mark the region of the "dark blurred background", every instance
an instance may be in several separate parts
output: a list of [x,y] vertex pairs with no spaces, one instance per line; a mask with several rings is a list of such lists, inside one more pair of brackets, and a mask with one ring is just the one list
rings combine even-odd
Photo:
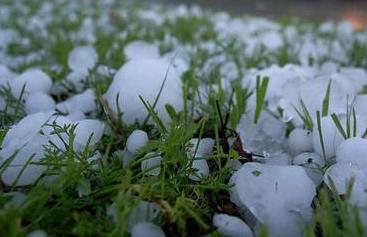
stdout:
[[234,14],[245,14],[261,16],[280,19],[288,19],[294,17],[304,19],[317,21],[322,20],[334,19],[338,20],[343,19],[351,21],[356,29],[361,29],[366,27],[367,23],[367,0],[147,0],[151,2],[159,2],[168,5],[186,4],[189,5],[196,4],[205,8],[216,10],[222,10],[230,12]]

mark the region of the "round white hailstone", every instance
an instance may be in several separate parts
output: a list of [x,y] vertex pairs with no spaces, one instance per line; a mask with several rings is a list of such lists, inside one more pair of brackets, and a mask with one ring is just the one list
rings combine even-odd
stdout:
[[74,123],[77,124],[75,131],[75,144],[77,148],[80,148],[79,152],[80,151],[82,150],[88,145],[93,147],[102,137],[104,128],[104,123],[98,120],[90,119],[84,119],[86,120],[81,120]]
[[[155,107],[156,112],[163,122],[168,123],[170,119],[165,107],[166,103],[172,105],[176,111],[180,111],[183,107],[182,92],[182,86],[181,81],[175,69],[171,67],[170,63],[162,59],[150,59],[146,60],[132,60],[125,64],[115,75],[113,82],[104,96],[113,112],[117,115],[117,103],[120,107],[120,111],[123,113],[122,118],[123,122],[127,124],[132,124],[136,122],[142,123],[149,114],[139,97],[140,96],[146,101],[153,105],[165,80],[165,83]],[[118,104],[116,101],[118,96]]]
[[198,138],[192,138],[188,143],[186,153],[187,151],[187,156],[191,158],[196,157],[203,157],[207,156],[211,154],[215,143],[215,140],[211,138],[204,138],[199,140]]
[[304,129],[296,128],[290,134],[288,138],[288,147],[292,154],[299,154],[303,152],[312,151],[313,151],[312,137],[312,133],[311,132]]
[[39,93],[35,93],[28,96],[25,101],[25,110],[27,114],[31,114],[44,111],[54,110],[56,105],[56,104],[52,97],[47,94]]
[[9,204],[16,207],[20,207],[26,201],[27,197],[24,193],[20,192],[11,192],[9,193],[5,193],[5,196],[10,198],[9,202],[6,204],[9,205]]
[[347,187],[353,182],[353,187],[351,191],[350,201],[355,204],[361,207],[366,207],[367,194],[365,191],[367,188],[367,176],[366,171],[355,165],[344,163],[339,164],[337,163],[328,168],[325,173],[324,177],[324,181],[328,186],[331,190],[335,186],[337,193],[341,195],[346,194]]
[[98,60],[98,56],[96,51],[94,47],[90,46],[80,46],[75,48],[69,53],[68,60],[68,65],[71,70],[76,71],[88,71],[88,70],[93,68],[97,62]]
[[[295,223],[299,222],[310,221],[306,217],[313,199],[316,193],[315,186],[313,182],[307,175],[304,169],[298,166],[286,166],[266,165],[252,162],[244,164],[232,177],[231,182],[235,186],[232,188],[231,199],[237,206],[241,207],[245,206],[264,224],[269,228],[271,236],[298,236],[294,234],[300,232],[299,228],[295,228]],[[282,213],[282,218],[276,217],[274,213]]]
[[246,223],[239,218],[234,216],[232,216],[225,214],[215,214],[213,217],[213,225],[218,228],[219,233],[220,233],[225,236],[232,237],[252,237],[253,235],[252,231],[251,230]]
[[162,229],[158,226],[152,223],[144,222],[134,225],[131,231],[131,237],[165,237],[165,234]]
[[189,177],[190,179],[195,181],[199,181],[203,178],[207,176],[209,173],[209,167],[207,161],[202,159],[196,159],[192,161],[192,165],[191,168],[195,170],[195,172],[194,174],[190,174]]
[[12,140],[16,140],[21,143],[19,144],[21,145],[27,143],[33,136],[39,132],[44,124],[47,123],[48,120],[51,116],[55,112],[52,111],[48,112],[41,112],[29,115],[28,115],[21,120],[14,126],[8,131],[3,140],[2,146],[4,147],[11,143]]
[[126,149],[122,151],[120,150],[115,152],[115,156],[116,155],[120,158],[121,158],[123,165],[123,167],[128,167],[129,164],[134,160],[135,154],[134,154],[130,152]]
[[126,149],[133,154],[137,154],[136,153],[138,150],[146,145],[149,139],[148,140],[148,136],[146,132],[141,130],[134,130],[129,136],[127,139],[126,145]]
[[367,140],[362,138],[357,137],[353,137],[346,140],[341,143],[337,150],[336,155],[336,162],[339,163],[349,163],[357,165],[361,167],[367,167]]
[[159,214],[160,210],[159,205],[156,203],[143,201],[139,201],[141,202],[133,209],[128,218],[128,222],[127,225],[129,231],[131,231],[132,227],[137,224],[143,222],[150,222],[154,220]]
[[[325,158],[329,159],[335,156],[336,154],[336,150],[337,148],[343,140],[343,138],[336,126],[331,117],[327,116],[329,117],[325,117],[321,118],[321,129],[322,133],[325,152]],[[320,135],[316,124],[313,133],[313,143],[316,154],[317,153],[323,156],[323,152],[321,143],[320,139]]]
[[322,167],[326,166],[325,165],[325,160],[322,158],[316,153],[305,152],[298,155],[293,159],[293,164],[302,166],[305,170],[307,174],[314,182],[316,186],[320,185],[322,181],[323,177]]
[[71,97],[65,101],[61,102],[56,105],[57,110],[58,110],[63,113],[70,113],[78,111],[80,111],[84,113],[88,113],[94,111],[97,107],[95,101],[95,94],[93,90],[91,89],[87,89],[87,90],[80,94],[75,95]]
[[26,95],[38,92],[48,94],[50,90],[52,85],[52,81],[49,76],[39,69],[30,69],[21,74],[17,77],[10,81],[10,85],[11,91],[14,97],[18,98],[21,96],[23,88],[24,86],[24,95]]
[[42,230],[36,230],[32,232],[27,235],[26,237],[46,237],[48,236],[46,232]]
[[149,152],[144,158],[144,159],[141,163],[141,168],[143,172],[146,171],[145,174],[147,175],[158,176],[160,173],[160,166],[162,159],[162,157],[156,153],[154,152]]
[[127,60],[146,59],[150,59],[159,58],[159,49],[157,45],[146,43],[148,42],[140,41],[134,41],[125,46],[124,51],[124,55],[126,56]]
[[[44,150],[43,146],[48,143],[48,137],[41,135],[34,135],[30,141],[23,146],[19,144],[17,140],[2,149],[0,152],[0,165],[7,161],[8,159],[12,159],[7,167],[4,171],[1,176],[3,183],[9,186],[13,185],[20,186],[30,185],[37,181],[38,179],[47,168],[41,165],[28,164],[31,162],[35,162],[39,161],[43,158],[44,154]],[[27,166],[24,168],[25,164]]]

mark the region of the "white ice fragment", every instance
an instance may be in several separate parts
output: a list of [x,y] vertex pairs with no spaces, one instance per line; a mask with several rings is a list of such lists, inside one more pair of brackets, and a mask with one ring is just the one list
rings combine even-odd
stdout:
[[352,187],[350,201],[354,204],[358,205],[360,207],[367,207],[367,194],[365,191],[367,188],[367,176],[366,171],[355,165],[346,163],[336,163],[327,169],[324,176],[324,181],[328,186],[332,190],[334,186],[338,194],[342,195],[346,194],[348,186],[352,184],[354,185]]
[[56,105],[56,104],[52,97],[47,94],[41,93],[33,93],[26,98],[24,106],[27,114],[31,114],[39,112],[46,111],[54,110]]
[[87,90],[80,94],[75,95],[69,98],[65,101],[61,102],[56,105],[57,110],[58,110],[63,113],[70,113],[78,111],[80,111],[84,113],[88,113],[94,111],[97,107],[95,101],[95,94],[93,90],[91,89],[87,89]]
[[295,128],[289,135],[288,140],[288,146],[291,153],[296,155],[302,153],[302,152],[313,151],[312,137],[312,133],[311,132],[304,129],[299,128]]
[[307,152],[305,152],[298,155],[293,158],[293,164],[302,166],[305,170],[307,174],[314,182],[317,186],[322,183],[323,175],[322,169],[325,165],[325,161],[319,154],[315,153]]
[[14,97],[18,98],[21,96],[23,88],[24,88],[24,96],[26,96],[30,94],[38,92],[43,93],[49,93],[50,90],[52,85],[52,81],[49,76],[39,69],[29,69],[10,81],[10,85],[11,91]]
[[232,216],[225,214],[215,214],[213,217],[213,225],[218,228],[219,233],[220,233],[225,236],[230,237],[252,237],[253,235],[252,231],[251,230],[247,224],[239,218],[238,217]]
[[113,82],[104,96],[113,112],[117,115],[117,103],[120,107],[120,111],[123,111],[122,119],[125,124],[132,124],[137,121],[140,123],[144,121],[148,114],[147,110],[139,97],[140,96],[153,107],[157,98],[159,98],[155,106],[155,110],[164,123],[168,123],[170,119],[165,107],[166,103],[172,105],[177,111],[181,110],[183,105],[182,94],[181,81],[176,71],[166,60],[160,59],[150,59],[146,60],[132,60],[127,63],[115,74]]
[[307,213],[308,213],[313,199],[316,193],[315,185],[307,175],[303,168],[298,166],[288,166],[266,165],[258,163],[245,163],[232,177],[230,182],[234,184],[231,194],[231,199],[235,204],[241,208],[247,207],[255,215],[259,221],[267,226],[271,236],[279,236],[287,237],[300,236],[302,223],[309,221]]
[[362,138],[357,137],[353,137],[346,140],[341,143],[336,152],[336,162],[339,163],[349,163],[357,165],[360,167],[367,167],[367,140]]
[[189,175],[189,178],[195,181],[198,181],[209,174],[209,167],[207,161],[201,158],[203,158],[211,154],[215,143],[214,139],[209,138],[205,138],[201,139],[193,138],[188,143],[186,152],[189,159],[193,159],[191,168],[196,169],[195,173]]
[[154,152],[150,152],[145,156],[143,161],[141,163],[141,170],[147,175],[158,176],[160,173],[160,165],[163,158],[158,154]]
[[0,151],[0,165],[5,162],[9,162],[6,169],[1,173],[1,178],[4,183],[9,186],[13,185],[20,186],[30,185],[37,181],[38,179],[46,169],[46,166],[33,164],[30,164],[30,162],[39,162],[44,156],[44,147],[48,142],[47,136],[41,135],[33,135],[29,141],[24,145],[19,145],[18,140],[14,140]]
[[[321,119],[321,123],[322,139],[324,145],[325,155],[325,159],[329,159],[335,156],[336,154],[336,150],[340,144],[343,140],[343,138],[336,126],[334,122],[330,116],[326,117],[322,117]],[[316,152],[322,156],[324,155],[323,152],[322,145],[319,132],[318,130],[318,126],[316,123],[313,133],[313,143],[315,151]]]
[[74,123],[77,124],[75,131],[75,144],[74,144],[77,149],[77,150],[82,151],[87,145],[91,147],[92,147],[97,143],[98,143],[101,138],[103,134],[104,127],[104,123],[98,120],[90,119],[86,119],[78,121]]
[[69,53],[68,61],[68,65],[71,70],[76,71],[88,71],[88,70],[93,68],[97,62],[98,60],[98,56],[96,51],[94,47],[90,46],[79,46],[75,48]]
[[152,202],[140,201],[138,205],[133,209],[128,218],[128,228],[131,232],[132,227],[137,224],[143,222],[148,222],[152,221],[158,216],[160,211],[159,206],[158,204]]
[[131,237],[165,237],[165,234],[162,229],[158,226],[152,223],[147,222],[144,222],[134,225],[131,231]]
[[146,132],[141,130],[134,130],[129,136],[126,143],[126,149],[133,154],[135,154],[138,150],[146,145],[149,139],[148,140],[148,136]]
[[134,41],[125,46],[124,51],[124,55],[126,56],[127,60],[146,59],[159,58],[159,49],[156,45],[152,44],[142,41]]

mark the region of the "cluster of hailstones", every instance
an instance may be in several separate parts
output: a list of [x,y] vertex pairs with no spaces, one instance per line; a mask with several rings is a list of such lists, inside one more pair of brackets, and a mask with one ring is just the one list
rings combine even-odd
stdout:
[[[216,214],[213,218],[213,223],[225,236],[252,236],[258,231],[261,224],[265,224],[270,232],[271,236],[301,236],[303,226],[310,221],[313,211],[311,204],[316,194],[316,188],[324,182],[330,187],[334,184],[339,194],[344,194],[349,181],[353,178],[354,184],[351,195],[351,202],[361,207],[366,207],[367,169],[367,140],[362,138],[367,126],[367,96],[358,94],[367,83],[367,72],[362,69],[341,67],[334,63],[325,63],[321,66],[306,66],[288,65],[281,67],[275,65],[261,70],[251,69],[243,80],[243,86],[253,87],[257,76],[269,76],[270,80],[266,97],[267,110],[262,113],[259,122],[253,123],[256,95],[252,95],[248,101],[248,109],[238,125],[237,130],[245,148],[253,152],[264,154],[264,158],[245,164],[236,161],[232,162],[233,174],[229,182],[233,185],[230,196],[239,209],[243,219],[225,214]],[[3,140],[0,152],[0,164],[8,166],[1,175],[2,182],[6,185],[24,186],[33,184],[43,178],[46,167],[32,163],[42,160],[45,155],[45,147],[66,150],[65,141],[69,141],[69,135],[65,130],[56,134],[55,129],[69,125],[75,125],[75,141],[72,145],[75,151],[81,153],[87,146],[92,147],[96,145],[104,134],[109,134],[108,126],[102,121],[91,118],[96,110],[95,95],[92,89],[83,90],[83,85],[89,74],[89,70],[95,67],[98,61],[98,55],[92,46],[80,46],[70,52],[68,62],[70,72],[65,79],[80,93],[70,97],[64,101],[56,103],[50,94],[62,93],[63,89],[57,83],[53,83],[48,75],[39,69],[30,69],[18,75],[4,66],[0,66],[0,85],[8,87],[15,98],[22,96],[27,116],[10,128]],[[164,123],[171,122],[164,106],[169,102],[178,112],[183,108],[181,76],[188,66],[179,59],[160,56],[157,46],[140,41],[131,43],[126,47],[124,52],[128,61],[116,72],[105,67],[97,67],[97,73],[106,74],[114,74],[114,79],[108,90],[103,96],[113,113],[123,110],[122,121],[127,124],[142,123],[147,116],[147,112],[139,97],[153,104],[163,82],[165,84],[155,108]],[[153,203],[141,202],[129,217],[129,231],[135,236],[142,236],[147,233],[154,233],[158,236],[164,236],[163,230],[150,222],[159,214],[159,207]],[[197,172],[189,177],[195,182],[209,174],[209,168],[206,160],[194,158],[211,155],[214,145],[214,140],[210,138],[196,139],[188,141],[187,157],[193,159],[192,166]],[[138,150],[149,141],[146,131],[136,130],[128,137],[125,149],[121,153],[124,165],[129,164]],[[162,157],[155,153],[148,153],[140,166],[149,175],[159,175]],[[343,125],[350,120],[347,111],[348,106],[354,108],[353,135],[349,138],[343,137],[330,115],[335,113]],[[307,130],[299,116],[297,110],[301,111],[299,100],[307,107],[314,125],[312,130]],[[317,124],[316,111],[321,110],[326,91],[330,85],[329,115],[320,118]],[[286,137],[286,123],[291,121],[296,128]],[[116,205],[112,204],[106,212],[113,217],[116,215]],[[280,108],[283,110],[282,118],[276,118],[271,114]],[[93,162],[102,157],[98,152],[87,160]],[[4,98],[0,98],[1,110],[5,105]],[[198,88],[202,93],[205,101],[205,88]],[[150,211],[154,215],[147,215]]]

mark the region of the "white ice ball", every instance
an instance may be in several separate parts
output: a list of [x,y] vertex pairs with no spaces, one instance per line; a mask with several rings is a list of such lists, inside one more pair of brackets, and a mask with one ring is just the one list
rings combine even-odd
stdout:
[[145,146],[147,143],[149,139],[148,140],[148,136],[146,132],[141,130],[134,130],[129,136],[126,143],[126,147],[128,151],[134,154],[141,148]]
[[299,128],[295,128],[290,134],[288,138],[288,147],[292,154],[299,154],[303,152],[312,151],[313,149],[312,138],[312,134],[311,132],[304,129]]
[[90,46],[80,46],[75,48],[69,53],[68,60],[68,65],[71,70],[76,71],[88,71],[88,70],[93,68],[97,62],[98,60],[98,56],[96,51],[94,47]]
[[144,174],[148,175],[157,176],[160,174],[160,165],[163,158],[161,156],[154,152],[150,152],[145,156],[143,161],[141,163],[141,168],[144,173]]
[[29,94],[35,93],[37,92],[44,93],[48,94],[50,90],[52,85],[52,81],[49,76],[39,69],[31,69],[24,72],[17,77],[10,81],[10,85],[11,91],[14,97],[18,98],[21,96],[23,88],[24,86],[24,96],[27,96]]
[[[127,124],[132,124],[137,121],[141,123],[145,120],[148,114],[147,110],[139,97],[140,95],[143,99],[143,100],[148,102],[153,106],[159,94],[159,98],[156,104],[155,109],[162,121],[166,123],[170,121],[168,113],[166,111],[165,105],[168,104],[172,105],[178,112],[183,108],[182,89],[182,84],[177,72],[172,67],[169,62],[162,59],[149,59],[147,60],[132,60],[125,64],[115,75],[113,82],[104,96],[113,112],[117,115],[117,96],[118,98],[118,104],[122,113],[122,121]],[[164,86],[160,94],[159,93],[162,86]]]
[[140,41],[134,41],[125,46],[124,50],[124,54],[128,60],[141,59],[159,58],[159,49],[157,45],[146,43],[148,42]]
[[83,149],[88,145],[92,147],[100,140],[103,134],[104,128],[105,127],[104,123],[98,120],[90,119],[84,119],[86,120],[81,120],[76,122],[75,124],[77,124],[75,131],[75,144],[77,148],[81,150]]

